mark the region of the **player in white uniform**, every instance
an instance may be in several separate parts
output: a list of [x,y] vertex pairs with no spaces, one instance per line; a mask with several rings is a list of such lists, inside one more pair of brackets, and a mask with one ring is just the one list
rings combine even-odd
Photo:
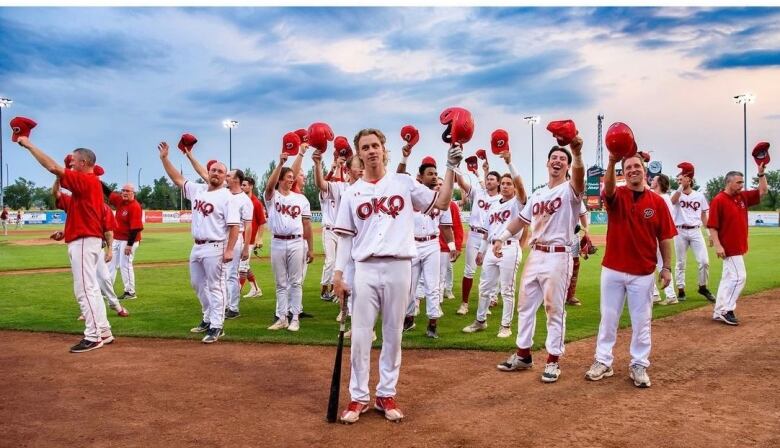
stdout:
[[[674,206],[671,201],[669,190],[670,184],[668,176],[660,174],[652,178],[651,185],[651,190],[662,197],[669,210],[670,215],[674,216]],[[664,290],[666,298],[662,301],[656,282],[653,283],[653,303],[661,305],[669,305],[678,303],[674,285],[674,279],[670,283]],[[659,273],[663,266],[663,260],[659,248],[657,252],[657,267],[656,271]]]
[[201,342],[214,343],[224,334],[223,329],[225,311],[228,301],[227,281],[230,264],[234,257],[234,249],[238,239],[241,216],[229,190],[225,188],[226,168],[222,162],[216,162],[211,165],[207,184],[199,184],[185,179],[168,159],[169,147],[166,142],[161,142],[158,147],[163,167],[173,183],[184,190],[185,197],[191,201],[192,213],[192,234],[194,241],[189,260],[191,284],[201,302],[203,318],[200,324],[189,331],[196,333],[207,332]]
[[674,239],[676,262],[676,272],[677,298],[681,301],[686,300],[685,287],[685,273],[688,247],[692,249],[698,265],[698,292],[711,302],[716,302],[715,298],[708,289],[709,271],[709,258],[706,244],[701,231],[702,223],[706,223],[708,219],[709,204],[703,193],[692,188],[693,182],[693,173],[681,172],[677,178],[679,188],[671,196],[671,201],[674,207],[672,215],[678,232]]
[[[337,236],[333,230],[333,226],[340,201],[341,193],[349,185],[342,179],[325,180],[321,169],[322,154],[318,151],[314,151],[312,158],[315,164],[314,168],[315,182],[319,190],[319,198],[322,216],[322,240],[325,257],[321,280],[321,299],[325,301],[332,301],[334,297],[332,292]],[[336,156],[331,172],[341,175],[345,161],[344,157]]]
[[[564,148],[555,146],[547,154],[548,184],[532,193],[518,218],[509,223],[506,230],[492,243],[496,255],[501,253],[504,243],[524,225],[530,225],[531,250],[522,275],[518,308],[518,331],[516,342],[518,349],[504,362],[496,366],[500,371],[511,371],[531,368],[533,363],[530,351],[533,344],[537,310],[544,302],[547,319],[547,336],[545,345],[548,357],[541,380],[548,383],[557,381],[560,375],[559,358],[564,352],[565,324],[566,315],[565,300],[573,265],[570,245],[574,237],[574,229],[578,219],[584,188],[584,167],[581,156],[582,140],[578,135],[570,145],[571,153]],[[570,164],[572,169],[571,180],[567,181],[566,177]]]
[[[270,326],[268,330],[281,330],[298,331],[300,327],[299,316],[303,312],[302,293],[303,272],[305,265],[313,260],[312,248],[311,215],[310,204],[304,195],[291,191],[295,179],[291,169],[283,166],[288,157],[287,153],[282,153],[278,164],[268,179],[264,193],[269,227],[272,233],[271,260],[276,286],[276,317],[279,319]],[[288,321],[288,313],[292,315]]]
[[498,190],[500,174],[494,171],[490,171],[486,160],[482,165],[485,173],[484,189],[481,185],[471,186],[462,175],[457,177],[458,182],[471,205],[471,209],[469,221],[470,230],[466,243],[464,272],[462,280],[462,302],[456,313],[460,315],[468,314],[468,301],[473,282],[473,278],[477,270],[476,257],[486,233],[481,227],[482,223],[482,214],[495,202],[499,201],[501,197]]
[[379,382],[377,386],[375,408],[384,413],[386,418],[395,421],[404,418],[394,399],[401,361],[401,343],[404,314],[411,288],[411,260],[416,254],[413,238],[413,208],[427,212],[434,208],[446,210],[451,199],[453,180],[452,168],[457,167],[462,157],[462,147],[453,146],[448,153],[448,169],[444,184],[438,193],[424,186],[405,174],[388,173],[385,168],[387,157],[384,134],[375,129],[363,129],[354,138],[356,151],[364,166],[364,176],[343,193],[336,222],[336,231],[339,235],[334,283],[334,291],[340,300],[344,300],[347,288],[342,277],[349,258],[355,261],[355,273],[352,294],[354,300],[352,326],[350,393],[351,401],[340,417],[344,423],[353,423],[368,409],[370,358],[372,333],[377,316],[382,313],[382,346],[379,363]]
[[514,234],[505,241],[501,256],[497,256],[493,251],[488,252],[489,244],[502,235],[508,224],[519,216],[527,197],[521,178],[512,164],[510,152],[506,151],[500,155],[507,162],[510,173],[501,176],[499,188],[501,199],[493,203],[483,215],[481,227],[486,233],[483,239],[476,260],[478,266],[482,266],[479,287],[479,302],[475,321],[462,330],[466,333],[473,333],[487,329],[487,315],[491,294],[500,287],[503,304],[502,317],[497,337],[504,338],[511,336],[511,326],[515,305],[515,279],[517,270],[522,257],[522,248],[528,236],[522,227],[518,234]]

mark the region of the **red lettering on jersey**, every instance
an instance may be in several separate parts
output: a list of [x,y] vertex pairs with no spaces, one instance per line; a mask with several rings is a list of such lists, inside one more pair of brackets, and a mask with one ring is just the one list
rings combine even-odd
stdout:
[[214,206],[210,203],[200,200],[195,199],[193,207],[193,211],[197,211],[201,213],[204,217],[208,217],[214,210]]
[[533,215],[536,216],[547,214],[551,215],[555,213],[561,206],[562,202],[561,198],[555,198],[554,200],[535,203],[532,210]]
[[490,208],[490,203],[481,199],[480,198],[477,202],[477,204],[478,208],[479,208],[486,211]]
[[395,195],[390,197],[372,198],[370,202],[365,202],[358,205],[356,209],[357,216],[362,220],[368,219],[372,215],[378,213],[386,214],[394,218],[397,217],[404,206],[404,199],[399,195]]
[[508,210],[503,210],[505,211],[496,212],[490,215],[489,218],[489,224],[493,224],[497,222],[500,223],[505,223],[509,218],[511,214],[512,213]]
[[301,212],[300,206],[295,205],[291,206],[288,204],[284,204],[276,203],[275,206],[276,211],[281,214],[290,216],[291,218],[295,219]]
[[698,210],[701,206],[700,202],[696,201],[690,201],[679,200],[681,207],[693,209],[694,211],[698,211]]
[[428,216],[430,219],[435,220],[440,215],[442,211],[438,209],[434,208],[428,215]]

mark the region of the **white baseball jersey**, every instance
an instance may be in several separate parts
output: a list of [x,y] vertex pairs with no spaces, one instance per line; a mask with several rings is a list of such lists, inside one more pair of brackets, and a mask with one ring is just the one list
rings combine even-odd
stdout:
[[413,237],[414,223],[414,208],[426,214],[433,209],[438,193],[426,187],[405,174],[388,173],[376,183],[358,180],[343,193],[334,229],[338,233],[353,236],[352,258],[356,261],[364,261],[371,257],[392,257],[404,259],[411,259],[417,255]]
[[667,206],[668,210],[669,208],[670,215],[674,216],[674,205],[671,201],[671,197],[669,193],[663,193],[658,195],[664,200],[664,201]]
[[251,200],[248,195],[242,192],[232,194],[232,198],[239,210],[240,220],[241,220],[239,231],[243,233],[245,222],[249,222],[250,227],[253,219],[254,206]]
[[572,187],[570,182],[565,182],[553,188],[546,185],[532,193],[523,209],[519,214],[519,218],[531,226],[532,244],[538,243],[546,245],[563,246],[568,246],[574,238],[574,231],[582,205],[582,196],[576,194]]
[[330,181],[326,192],[320,192],[319,197],[322,214],[322,222],[323,226],[332,227],[335,222],[342,194],[349,185],[347,182],[340,182]]
[[241,219],[237,205],[233,200],[230,191],[223,187],[210,191],[207,184],[200,184],[186,180],[184,186],[184,196],[192,202],[192,219],[191,230],[193,238],[197,240],[216,241],[223,241],[227,239],[228,225],[240,225]]
[[291,191],[286,195],[284,195],[275,189],[271,200],[266,201],[267,219],[272,234],[277,235],[303,235],[303,218],[311,218],[310,204],[305,196]]
[[452,226],[452,217],[449,210],[444,211],[434,208],[428,214],[423,214],[422,211],[414,211],[414,237],[427,237],[433,235],[439,235],[439,225],[447,225]]
[[487,191],[479,185],[474,185],[469,192],[469,200],[471,204],[471,210],[469,222],[470,226],[475,227],[482,227],[482,214],[488,210],[492,204],[500,200],[502,196],[497,192],[494,196],[489,195]]
[[[487,231],[489,242],[497,238],[506,228],[509,222],[519,216],[523,207],[515,195],[513,197],[505,201],[503,199],[493,203],[486,212],[482,214],[482,224],[479,226]],[[511,237],[510,240],[516,240],[522,235],[522,231]]]
[[678,203],[674,205],[673,218],[676,226],[702,226],[701,213],[709,210],[709,205],[703,193],[699,191],[692,190],[690,194],[681,193],[679,199]]

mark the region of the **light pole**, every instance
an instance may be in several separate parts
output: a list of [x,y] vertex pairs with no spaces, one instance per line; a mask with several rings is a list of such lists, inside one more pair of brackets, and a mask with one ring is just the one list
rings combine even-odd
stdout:
[[755,95],[748,93],[733,96],[736,103],[743,105],[743,119],[744,141],[743,157],[744,169],[743,175],[746,184],[748,183],[747,162],[747,127],[746,114],[747,104],[755,102]]
[[142,168],[139,168],[138,171],[137,179],[137,183],[136,188],[138,188],[140,191],[141,186],[140,179]]
[[2,125],[2,110],[5,108],[10,108],[13,102],[10,98],[0,97],[0,210],[4,204],[4,180],[2,170],[3,162],[3,158],[2,143],[3,145],[2,130],[3,126]]
[[232,129],[238,126],[239,122],[235,120],[223,120],[223,126],[229,129],[229,169],[232,169]]
[[534,168],[534,125],[540,121],[540,116],[534,115],[522,117],[531,127],[531,181],[531,192],[533,192],[535,187]]

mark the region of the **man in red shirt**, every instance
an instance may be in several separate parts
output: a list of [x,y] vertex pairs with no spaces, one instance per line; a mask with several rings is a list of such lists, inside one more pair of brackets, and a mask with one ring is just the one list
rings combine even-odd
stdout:
[[726,174],[726,184],[724,190],[717,194],[710,204],[710,211],[707,224],[717,256],[723,259],[723,268],[713,313],[713,319],[735,327],[739,322],[734,313],[736,302],[746,282],[746,273],[743,256],[748,251],[748,207],[761,203],[761,199],[768,191],[768,184],[764,172],[766,164],[759,164],[758,169],[758,190],[743,191],[745,181],[741,172],[731,171]]
[[109,196],[109,203],[116,209],[116,221],[117,225],[114,234],[114,242],[112,247],[113,258],[108,268],[109,275],[112,280],[112,285],[116,277],[116,271],[119,266],[125,293],[119,297],[120,300],[131,299],[136,299],[135,279],[133,265],[134,256],[142,238],[141,233],[143,229],[143,214],[141,205],[135,198],[135,187],[128,183],[122,187],[121,193],[111,192]]
[[676,229],[667,205],[660,196],[652,192],[646,185],[646,170],[641,156],[637,154],[623,159],[622,166],[627,182],[625,186],[616,187],[615,165],[618,160],[617,156],[610,153],[602,195],[607,210],[608,224],[605,255],[602,263],[601,282],[601,319],[597,341],[595,361],[585,375],[587,379],[595,381],[613,375],[612,364],[613,360],[612,349],[616,341],[618,324],[627,298],[632,327],[632,337],[630,347],[631,360],[629,370],[629,376],[637,387],[650,387],[651,383],[647,371],[651,346],[652,290],[659,246],[663,262],[660,274],[664,288],[671,282],[671,256]]
[[242,183],[241,188],[250,198],[254,207],[251,233],[251,237],[249,242],[250,254],[250,258],[246,260],[241,260],[239,267],[239,275],[240,285],[241,289],[247,280],[250,282],[250,291],[243,298],[260,297],[264,294],[256,281],[255,275],[252,273],[250,262],[252,254],[257,254],[257,251],[262,248],[263,244],[262,238],[263,230],[263,226],[266,222],[265,210],[261,201],[254,195],[255,179],[251,177],[246,177]]
[[[440,286],[439,291],[443,299],[454,299],[455,297],[452,291],[453,285],[453,264],[459,257],[462,251],[464,232],[458,204],[451,200],[449,209],[452,216],[452,226],[454,238],[453,242],[448,243],[445,239],[443,234],[439,235],[440,253]],[[440,188],[443,183],[443,178],[439,177],[436,184]]]
[[23,147],[46,169],[60,178],[61,185],[72,192],[71,200],[64,231],[64,238],[67,245],[74,281],[74,291],[81,310],[85,317],[85,325],[84,338],[69,350],[74,353],[88,352],[115,341],[111,331],[101,333],[101,328],[110,328],[107,320],[106,309],[98,286],[97,271],[98,258],[102,256],[101,249],[103,234],[103,191],[99,180],[93,171],[96,160],[94,152],[85,148],[78,148],[73,151],[73,169],[66,169],[30,142],[29,137],[19,136],[18,143]]

